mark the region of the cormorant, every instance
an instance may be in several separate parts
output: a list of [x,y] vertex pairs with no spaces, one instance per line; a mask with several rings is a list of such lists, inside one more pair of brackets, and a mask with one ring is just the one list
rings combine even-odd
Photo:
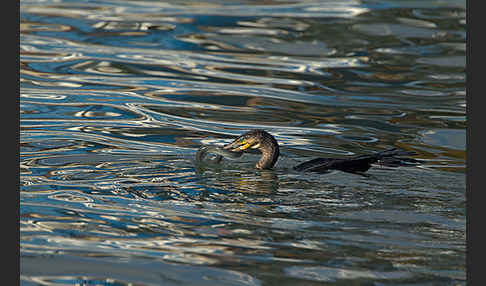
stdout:
[[[404,156],[415,155],[414,152],[399,151],[395,148],[369,155],[362,155],[349,158],[318,158],[307,161],[293,167],[294,170],[301,171],[308,171],[320,173],[324,173],[333,170],[338,170],[353,173],[361,173],[365,172],[375,163],[379,163],[382,165],[395,167],[419,162],[418,160],[407,158],[399,158],[394,156]],[[263,130],[252,130],[238,137],[231,143],[224,146],[223,149],[234,152],[241,152],[249,148],[258,150],[263,154],[255,167],[258,169],[271,169],[277,161],[280,153],[277,140],[270,134]]]

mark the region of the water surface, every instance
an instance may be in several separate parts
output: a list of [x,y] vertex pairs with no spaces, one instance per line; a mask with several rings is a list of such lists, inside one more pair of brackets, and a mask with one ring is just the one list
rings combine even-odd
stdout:
[[[466,125],[465,78],[466,24],[465,1],[202,1],[27,1],[20,1],[20,277],[23,285],[302,285],[465,285],[465,135]],[[246,155],[237,160],[224,160],[222,166],[195,167],[194,157],[201,144],[223,145],[251,128],[264,128],[279,140],[282,155],[273,171],[255,171],[256,155]],[[394,147],[416,152],[423,165],[393,169],[376,166],[365,177],[335,171],[324,175],[293,172],[290,167],[315,157],[342,157],[372,153]]]

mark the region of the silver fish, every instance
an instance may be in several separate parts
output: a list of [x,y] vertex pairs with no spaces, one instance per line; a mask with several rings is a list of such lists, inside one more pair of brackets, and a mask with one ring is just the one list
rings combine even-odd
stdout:
[[220,163],[223,158],[223,157],[231,159],[235,159],[241,157],[243,154],[243,152],[235,152],[227,150],[222,147],[211,145],[202,145],[198,150],[196,154],[196,162],[198,163],[202,163],[204,159],[207,155],[209,153],[215,154],[217,156],[213,159],[209,162],[216,163]]

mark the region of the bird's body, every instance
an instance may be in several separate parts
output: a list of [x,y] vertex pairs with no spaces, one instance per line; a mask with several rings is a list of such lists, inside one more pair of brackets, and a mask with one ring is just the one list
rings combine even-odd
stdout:
[[[395,157],[398,156],[405,156],[414,155],[413,152],[400,151],[395,148],[369,155],[362,155],[349,158],[317,158],[301,163],[292,169],[299,171],[306,171],[324,173],[333,170],[337,170],[354,173],[362,173],[367,171],[373,164],[378,163],[388,166],[399,166],[419,162],[414,159]],[[277,161],[280,153],[278,143],[272,135],[263,130],[252,130],[235,139],[233,142],[223,147],[224,149],[235,152],[241,152],[249,148],[253,149],[257,149],[263,154],[255,167],[258,169],[271,169]]]
[[361,173],[365,172],[372,167],[372,164],[379,163],[385,166],[399,166],[403,165],[407,162],[411,163],[415,161],[414,159],[402,158],[398,158],[394,156],[403,156],[412,155],[415,153],[400,151],[394,148],[384,151],[369,155],[362,155],[344,159],[328,158],[317,158],[300,164],[294,167],[295,170],[300,171],[308,171],[322,173],[327,172],[330,170],[337,170],[354,173]]

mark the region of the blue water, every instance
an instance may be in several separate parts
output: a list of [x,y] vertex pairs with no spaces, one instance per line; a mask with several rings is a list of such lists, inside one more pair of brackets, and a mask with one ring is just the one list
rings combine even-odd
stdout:
[[[26,285],[465,285],[465,154],[466,107],[465,94],[466,24],[465,1],[201,1],[45,1],[20,1],[20,284]],[[281,156],[273,170],[259,171],[254,168],[258,155],[246,155],[236,160],[224,160],[220,166],[195,167],[195,153],[202,144],[222,145],[252,128],[262,128],[274,135],[280,144]],[[291,166],[316,157],[343,157],[372,153],[394,147],[416,152],[423,165],[395,168],[374,165],[365,176],[342,173],[315,174],[294,172]]]

